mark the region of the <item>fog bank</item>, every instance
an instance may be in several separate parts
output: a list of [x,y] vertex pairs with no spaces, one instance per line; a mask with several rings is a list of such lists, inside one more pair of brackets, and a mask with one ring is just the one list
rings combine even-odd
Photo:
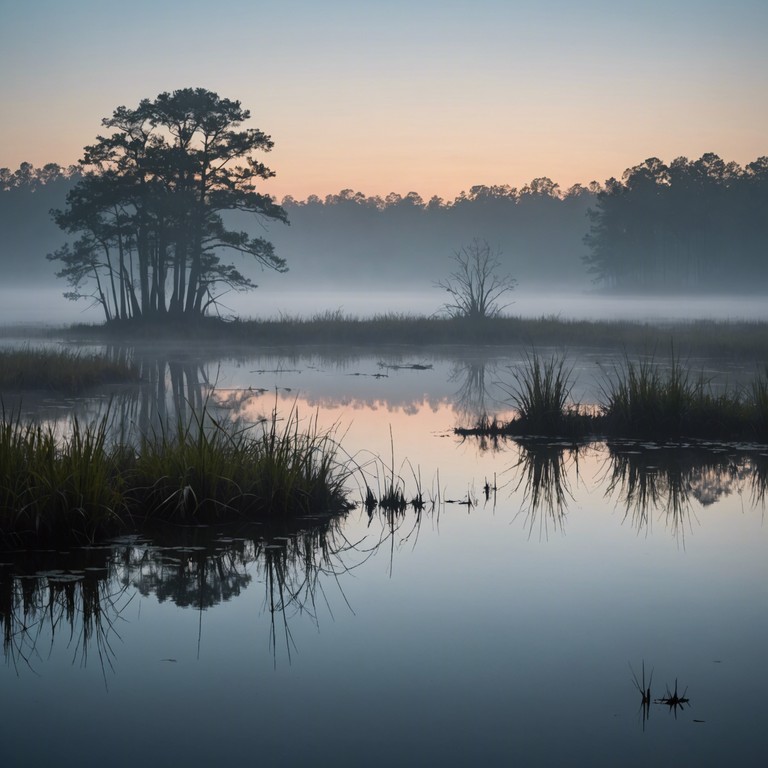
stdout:
[[[506,314],[528,318],[555,316],[564,320],[604,320],[617,319],[656,322],[704,319],[768,321],[768,299],[763,296],[622,296],[587,293],[520,289],[514,293]],[[296,289],[280,291],[277,287],[245,293],[231,293],[221,298],[221,315],[245,318],[309,317],[330,312],[363,318],[389,313],[429,316],[439,312],[443,297],[441,290],[392,290],[370,291]],[[102,323],[104,313],[97,307],[91,309],[86,301],[73,302],[65,299],[58,288],[0,288],[0,325],[25,324],[62,325],[74,323]]]

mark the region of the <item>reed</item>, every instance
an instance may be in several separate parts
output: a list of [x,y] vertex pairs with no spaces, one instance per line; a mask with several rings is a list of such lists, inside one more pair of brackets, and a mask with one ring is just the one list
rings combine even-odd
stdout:
[[683,370],[678,359],[673,359],[671,367],[665,372],[654,359],[642,360],[636,363],[626,358],[622,367],[614,370],[613,375],[608,375],[602,387],[603,407],[604,414],[613,427],[612,431],[639,436],[647,436],[656,433],[666,436],[679,433],[685,410],[691,403],[696,395],[696,389],[687,372]]
[[10,535],[23,538],[31,535],[39,539],[66,537],[71,530],[89,539],[97,530],[110,531],[119,521],[125,510],[123,491],[124,482],[120,472],[120,459],[126,452],[119,447],[106,445],[106,417],[95,425],[84,426],[74,419],[69,435],[59,440],[51,427],[23,423],[19,415],[8,414],[3,410],[0,425],[0,536]]
[[703,375],[694,376],[674,353],[666,365],[650,357],[635,362],[626,357],[622,364],[606,375],[600,391],[600,403],[592,409],[569,402],[573,382],[564,357],[553,356],[546,361],[531,353],[520,368],[513,372],[514,382],[508,390],[510,406],[517,410],[517,417],[507,422],[481,417],[474,426],[454,429],[458,435],[494,438],[529,436],[563,437],[578,439],[600,436],[658,440],[684,438],[768,441],[768,370],[756,378],[749,387],[715,389]]
[[626,358],[622,367],[606,378],[602,391],[603,428],[610,434],[642,438],[665,439],[680,437],[717,438],[725,439],[749,436],[753,422],[753,410],[746,401],[742,391],[727,388],[719,393],[714,392],[710,382],[701,375],[695,376],[683,366],[679,357],[673,354],[668,365],[663,365],[653,358],[633,362]]
[[350,508],[344,487],[351,470],[336,458],[337,445],[332,433],[319,430],[316,419],[303,429],[295,407],[283,420],[276,411],[262,425],[246,428],[217,420],[204,408],[185,422],[177,424],[175,429],[144,436],[136,446],[108,441],[108,417],[87,426],[74,419],[66,436],[59,438],[51,428],[22,422],[20,416],[3,412],[0,427],[0,538],[17,542],[24,539],[63,541],[68,539],[89,540],[148,521],[181,519],[196,523],[242,519],[256,520],[268,517],[341,514]]
[[572,368],[567,368],[565,356],[552,355],[548,360],[542,360],[535,352],[527,355],[524,364],[513,373],[515,383],[509,393],[513,407],[517,410],[520,420],[531,433],[555,434],[562,428],[570,410],[569,401],[572,385]]

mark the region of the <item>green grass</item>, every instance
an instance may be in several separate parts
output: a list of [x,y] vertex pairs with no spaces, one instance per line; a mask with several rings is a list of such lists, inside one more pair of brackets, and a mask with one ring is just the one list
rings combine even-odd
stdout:
[[37,541],[90,540],[152,521],[206,522],[340,513],[349,508],[344,485],[351,470],[337,461],[336,446],[332,433],[319,431],[316,420],[303,429],[295,408],[283,419],[275,412],[263,424],[246,428],[215,420],[206,410],[169,432],[144,437],[137,446],[107,441],[107,418],[85,427],[75,419],[65,437],[57,437],[52,428],[22,422],[19,416],[3,412],[0,424],[0,539],[16,543],[31,539]]
[[44,390],[77,393],[97,386],[138,380],[138,371],[123,360],[111,360],[101,355],[84,353],[67,349],[47,349],[26,347],[21,349],[0,350],[0,391]]
[[591,413],[568,401],[573,383],[563,356],[543,360],[533,353],[513,375],[515,380],[510,391],[510,404],[518,415],[507,423],[484,418],[472,427],[455,429],[458,434],[487,436],[495,438],[520,435],[577,438],[602,436],[660,440],[679,438],[768,441],[768,369],[754,379],[749,387],[715,392],[705,377],[692,375],[674,354],[669,365],[663,365],[652,358],[633,362],[627,357],[622,365],[606,376],[601,393],[601,402]]
[[69,531],[89,534],[97,530],[112,528],[126,511],[121,479],[118,472],[119,457],[124,453],[115,448],[108,449],[106,439],[106,419],[95,425],[85,428],[75,419],[68,437],[59,440],[51,427],[23,423],[18,415],[9,415],[3,410],[0,425],[0,536],[23,534],[43,539],[66,537]]

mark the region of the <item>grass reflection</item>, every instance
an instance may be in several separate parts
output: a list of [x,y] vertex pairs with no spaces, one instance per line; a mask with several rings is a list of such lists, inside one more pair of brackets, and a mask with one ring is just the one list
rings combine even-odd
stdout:
[[75,562],[66,555],[67,567],[62,569],[61,559],[50,552],[30,552],[24,561],[6,563],[4,572],[0,572],[0,626],[2,630],[4,658],[19,672],[22,665],[32,670],[51,652],[54,644],[63,643],[72,650],[72,660],[85,667],[92,656],[96,656],[106,684],[106,671],[114,669],[115,642],[119,637],[116,627],[119,618],[133,597],[124,586],[109,578],[110,560],[103,549],[82,550]]
[[683,537],[686,529],[690,524],[694,501],[703,506],[707,506],[732,493],[741,493],[746,486],[750,486],[754,502],[764,500],[766,483],[765,461],[758,452],[712,445],[674,444],[642,444],[618,442],[608,444],[605,474],[607,482],[605,495],[616,499],[624,508],[624,517],[640,532],[651,530],[654,512],[659,512],[668,528],[675,537]]
[[[511,442],[518,454],[517,459],[508,469],[513,494],[521,496],[519,515],[523,517],[530,537],[538,526],[540,537],[546,538],[551,531],[563,531],[570,503],[573,499],[572,483],[579,480],[579,461],[586,453],[603,458],[603,469],[594,480],[604,487],[604,495],[624,510],[624,519],[640,532],[650,533],[654,517],[660,517],[674,537],[682,539],[691,522],[696,506],[706,507],[734,494],[749,495],[753,507],[765,507],[768,482],[768,453],[760,447],[747,444],[691,443],[640,443],[633,441],[613,441],[606,443],[574,443],[563,441],[496,437],[495,450],[500,451]],[[493,485],[486,479],[482,490],[487,502],[497,492],[495,477]]]
[[21,552],[4,554],[10,562],[0,569],[0,622],[5,660],[19,671],[22,665],[34,670],[45,658],[40,646],[53,647],[65,642],[83,666],[95,655],[104,676],[114,668],[116,627],[135,594],[199,611],[198,651],[202,640],[202,613],[238,596],[255,581],[263,584],[265,591],[264,607],[269,617],[269,645],[277,661],[279,637],[284,639],[289,660],[293,647],[289,621],[298,614],[317,620],[319,602],[329,605],[323,582],[337,582],[340,575],[348,569],[343,555],[352,548],[340,532],[340,516],[326,516],[234,529],[195,526],[176,526],[157,529],[149,537],[125,536],[106,545],[59,553]]
[[519,458],[511,468],[517,475],[517,482],[514,488],[515,493],[522,492],[522,500],[519,515],[524,515],[526,528],[530,537],[538,523],[539,537],[548,537],[550,529],[563,532],[569,502],[574,498],[571,490],[569,473],[572,466],[578,478],[578,464],[580,452],[585,449],[577,444],[568,444],[529,440],[515,440],[519,450]]
[[639,678],[630,664],[630,669],[634,686],[641,696],[641,704],[640,711],[642,719],[643,731],[650,717],[651,697],[651,689],[653,677],[653,669],[647,681],[646,682],[645,665],[643,660],[641,670],[641,675]]
[[690,486],[677,458],[669,455],[665,457],[657,455],[658,451],[628,450],[617,450],[609,445],[610,457],[610,468],[606,496],[618,495],[625,510],[624,521],[629,520],[638,531],[649,530],[651,526],[652,513],[657,510],[664,510],[667,523],[676,537],[684,529],[683,525],[690,514]]

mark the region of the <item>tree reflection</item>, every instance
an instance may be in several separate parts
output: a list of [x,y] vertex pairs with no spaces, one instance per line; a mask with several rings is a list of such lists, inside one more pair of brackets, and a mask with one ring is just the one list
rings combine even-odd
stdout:
[[211,403],[208,396],[213,386],[203,362],[192,357],[174,357],[155,354],[140,354],[136,349],[115,345],[107,348],[107,355],[113,358],[127,359],[138,369],[142,383],[140,387],[127,388],[114,393],[109,402],[109,419],[110,433],[118,440],[131,442],[141,435],[161,434],[173,429],[180,423],[185,424],[203,409],[204,405],[210,409]]
[[454,396],[455,411],[461,420],[470,423],[475,423],[487,417],[489,402],[494,402],[491,393],[490,378],[496,370],[496,366],[485,362],[484,360],[464,359],[457,361],[453,366],[448,381],[459,384]]

